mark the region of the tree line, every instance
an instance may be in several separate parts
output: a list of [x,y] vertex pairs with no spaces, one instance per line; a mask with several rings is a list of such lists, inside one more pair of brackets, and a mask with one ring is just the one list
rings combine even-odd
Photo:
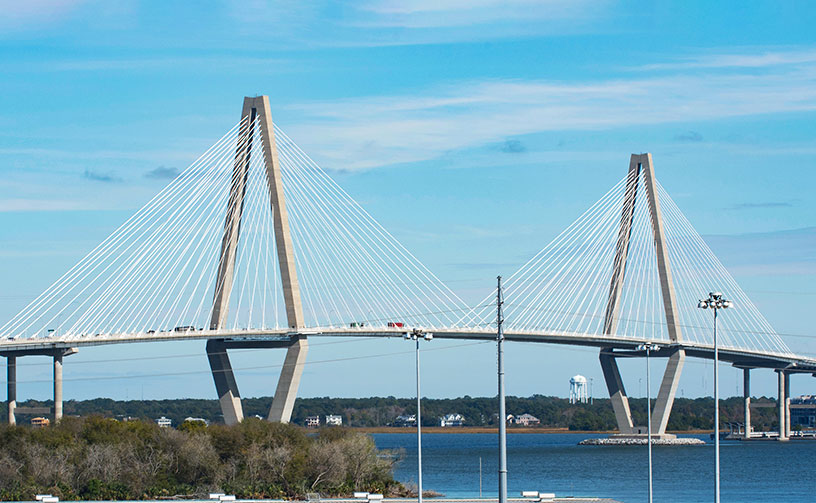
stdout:
[[180,428],[160,428],[152,421],[120,421],[96,415],[84,418],[67,417],[47,429],[0,425],[0,500],[33,501],[35,494],[49,493],[66,500],[164,499],[176,496],[206,499],[209,492],[233,494],[240,498],[302,498],[310,491],[328,496],[350,496],[353,491],[363,490],[395,496],[406,495],[407,489],[393,479],[392,470],[396,457],[377,450],[370,436],[347,428],[324,429],[308,434],[304,428],[250,418],[235,426],[184,422]]
[[[342,415],[344,426],[359,427],[379,427],[393,425],[398,416],[416,414],[416,398],[375,397],[363,398],[297,398],[291,422],[302,425],[308,416],[320,416],[322,424],[327,414]],[[113,418],[141,418],[153,420],[162,416],[170,418],[175,426],[181,424],[186,417],[199,417],[214,423],[223,422],[218,401],[201,399],[151,400],[132,400],[122,401],[101,398],[81,401],[70,400],[64,403],[65,415],[86,416],[96,414]],[[507,396],[507,414],[531,414],[540,420],[540,427],[559,428],[582,431],[616,429],[615,416],[609,399],[594,399],[592,404],[570,404],[567,399],[537,395],[527,397]],[[439,425],[439,418],[448,413],[458,413],[464,416],[466,426],[492,427],[498,425],[496,397],[464,397],[448,399],[422,399],[422,426]],[[713,398],[677,398],[668,423],[668,430],[681,431],[713,428]],[[725,428],[727,423],[741,423],[743,419],[743,397],[732,397],[721,400],[720,409],[721,427]],[[777,429],[776,409],[772,408],[757,408],[752,410],[752,424],[757,431]],[[243,408],[246,417],[267,417],[272,397],[243,398]],[[646,425],[646,399],[630,397],[630,404],[635,424]],[[28,400],[22,406],[49,406],[50,402]],[[755,401],[775,403],[773,399],[763,397]],[[0,415],[5,416],[6,409],[0,406]]]

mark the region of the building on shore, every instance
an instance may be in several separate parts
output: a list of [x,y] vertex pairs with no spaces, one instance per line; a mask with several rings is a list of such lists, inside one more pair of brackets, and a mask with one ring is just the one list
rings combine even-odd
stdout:
[[307,416],[304,423],[307,428],[316,428],[320,426],[320,417],[315,415],[316,416]]
[[522,426],[536,426],[540,424],[540,420],[534,416],[528,413],[525,413],[518,416],[509,415],[507,423]]
[[164,416],[161,416],[161,417],[155,420],[158,426],[162,428],[168,428],[172,426],[172,420]]
[[440,427],[460,427],[464,425],[465,419],[461,414],[455,413],[451,413],[444,416],[440,418]]
[[410,415],[401,415],[397,416],[393,423],[393,426],[400,427],[416,427],[417,419],[415,413]]
[[325,422],[326,426],[342,426],[343,423],[341,415],[334,415],[330,414],[325,416]]
[[816,395],[802,395],[798,397],[791,398],[790,413],[791,428],[798,427],[804,429],[812,429],[816,428]]

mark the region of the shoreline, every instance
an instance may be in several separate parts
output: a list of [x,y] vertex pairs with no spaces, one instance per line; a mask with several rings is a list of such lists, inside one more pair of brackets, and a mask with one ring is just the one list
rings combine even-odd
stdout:
[[[507,434],[605,434],[609,435],[618,434],[617,430],[570,430],[566,428],[526,427],[520,428],[507,428]],[[422,427],[423,434],[429,434],[450,433],[454,434],[477,433],[487,433],[498,434],[498,428],[486,427],[445,427],[433,426],[433,427]],[[391,427],[383,426],[381,427],[349,427],[347,428],[366,433],[391,433],[416,434],[417,429],[414,427]],[[686,431],[667,431],[667,433],[682,435],[692,435],[709,434],[712,430],[688,430]]]

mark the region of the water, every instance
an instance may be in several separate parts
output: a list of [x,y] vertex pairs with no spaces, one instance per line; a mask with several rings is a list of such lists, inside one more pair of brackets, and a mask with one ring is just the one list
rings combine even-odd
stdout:
[[[508,438],[508,484],[510,496],[519,496],[522,490],[554,492],[559,496],[585,496],[610,497],[626,503],[647,501],[647,451],[645,446],[577,446],[580,440],[603,435],[581,434],[510,434]],[[721,495],[724,502],[816,502],[811,473],[816,463],[816,441],[793,441],[783,444],[776,442],[721,442]],[[423,485],[426,490],[436,490],[451,498],[479,496],[479,457],[482,458],[483,495],[495,497],[497,493],[498,442],[496,434],[463,433],[423,434]],[[653,446],[654,466],[654,501],[659,502],[713,502],[714,480],[714,445],[709,443],[704,446]],[[412,434],[373,434],[378,448],[403,449],[405,454],[395,471],[396,479],[405,482],[416,482],[416,436]],[[696,437],[709,442],[708,435]]]

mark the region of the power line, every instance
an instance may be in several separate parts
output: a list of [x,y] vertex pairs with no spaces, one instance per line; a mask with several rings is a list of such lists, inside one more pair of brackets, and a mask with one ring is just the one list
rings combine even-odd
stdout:
[[[116,380],[139,379],[158,377],[166,377],[188,375],[212,374],[212,370],[197,370],[193,371],[166,372],[158,373],[149,373],[136,375],[116,376],[105,376],[83,377],[63,378],[63,381],[92,381],[101,380],[105,381]],[[413,351],[405,351],[348,357],[323,360],[308,361],[303,363],[302,366],[360,360],[375,358],[398,356],[415,353]],[[494,341],[480,341],[476,342],[424,349],[421,351],[442,351],[464,347],[480,345],[492,343]],[[270,365],[265,365],[235,368],[231,369],[234,371],[239,370],[248,370],[271,369],[282,368],[284,364],[274,364]],[[51,383],[52,379],[39,379],[37,380],[19,380],[14,382],[27,384],[36,383]],[[223,370],[219,372],[229,372],[229,370]]]

